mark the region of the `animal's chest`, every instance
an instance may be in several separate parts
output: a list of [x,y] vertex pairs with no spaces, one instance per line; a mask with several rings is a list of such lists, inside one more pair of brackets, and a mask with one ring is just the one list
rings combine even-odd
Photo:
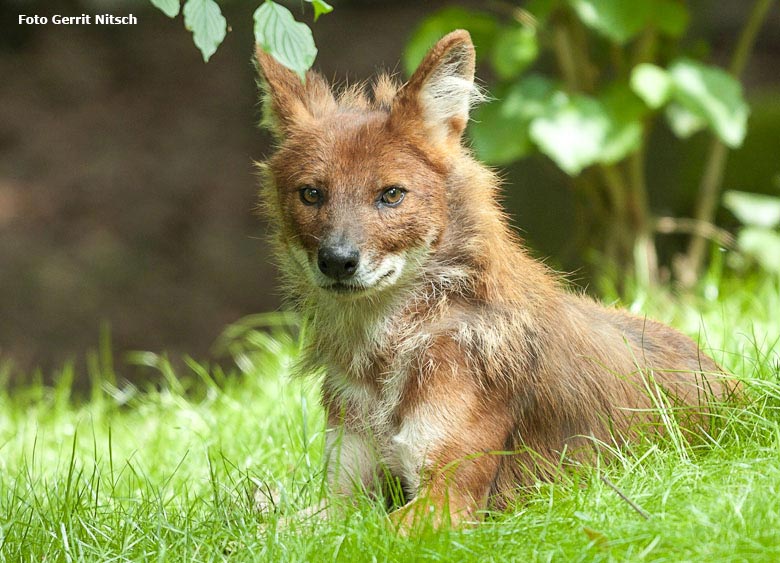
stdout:
[[[323,386],[324,402],[329,411],[329,424],[333,430],[352,437],[349,442],[367,450],[355,456],[355,459],[369,460],[403,480],[409,490],[415,490],[419,484],[419,475],[433,435],[423,431],[429,421],[421,419],[414,406],[419,398],[415,393],[416,385],[409,384],[418,380],[419,359],[430,344],[432,334],[425,322],[414,315],[384,321],[371,327],[366,327],[351,339],[352,347],[330,347],[336,342],[323,342],[320,350],[324,352],[319,361],[325,364],[327,373]],[[327,335],[332,338],[336,333],[331,332]]]
[[420,480],[420,474],[425,462],[426,453],[431,449],[432,436],[426,431],[428,427],[418,414],[411,412],[405,401],[409,399],[403,390],[410,376],[408,372],[388,377],[377,386],[358,381],[340,382],[339,389],[331,407],[339,406],[341,416],[331,418],[331,425],[340,427],[331,430],[358,438],[350,442],[366,450],[359,458],[368,460],[382,472],[386,471],[402,480],[408,492],[416,493]]
[[[381,443],[388,442],[397,429],[399,417],[403,410],[403,403],[407,398],[407,382],[414,376],[412,367],[420,353],[420,337],[414,338],[409,334],[412,323],[399,323],[397,319],[385,319],[357,329],[330,332],[320,335],[321,341],[317,347],[322,353],[319,360],[326,367],[326,376],[323,386],[324,401],[330,410],[343,411],[343,421],[348,430],[363,434],[369,434]],[[338,337],[339,333],[352,335],[347,339]],[[416,332],[420,332],[418,325]]]
[[398,429],[400,416],[403,409],[403,384],[407,378],[405,374],[400,374],[379,382],[369,382],[351,379],[345,376],[333,376],[325,383],[326,395],[330,396],[327,401],[330,409],[338,409],[340,423],[344,425],[346,431],[372,437],[378,444],[383,444],[391,439]]

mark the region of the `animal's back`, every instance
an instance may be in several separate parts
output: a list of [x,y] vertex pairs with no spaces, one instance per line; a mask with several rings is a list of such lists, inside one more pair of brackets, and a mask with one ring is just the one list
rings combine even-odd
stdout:
[[697,435],[706,430],[711,406],[726,400],[736,387],[713,360],[701,351],[693,340],[674,329],[655,321],[601,305],[586,297],[560,291],[554,314],[548,316],[549,327],[539,344],[541,360],[532,378],[518,373],[523,383],[514,399],[515,428],[506,444],[507,451],[519,452],[517,456],[503,461],[492,495],[496,506],[500,507],[513,497],[519,484],[529,484],[538,479],[555,478],[561,469],[570,463],[592,460],[600,444],[619,447],[640,435],[667,433],[670,419],[680,425],[685,435]]

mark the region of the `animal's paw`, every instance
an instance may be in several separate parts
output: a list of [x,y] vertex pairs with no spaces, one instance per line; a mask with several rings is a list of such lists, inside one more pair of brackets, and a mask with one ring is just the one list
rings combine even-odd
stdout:
[[436,503],[430,499],[418,497],[388,515],[390,524],[398,535],[405,536],[427,531],[440,531],[446,529],[472,526],[478,523],[471,515],[470,511],[464,508],[454,511],[452,506],[445,503]]

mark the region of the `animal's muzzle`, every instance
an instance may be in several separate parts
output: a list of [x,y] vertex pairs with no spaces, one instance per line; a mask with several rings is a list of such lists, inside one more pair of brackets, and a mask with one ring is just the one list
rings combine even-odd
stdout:
[[324,244],[319,248],[318,255],[318,266],[321,272],[326,276],[337,281],[341,281],[351,278],[357,270],[360,258],[360,253],[358,249],[355,245],[345,241],[340,241],[333,244]]

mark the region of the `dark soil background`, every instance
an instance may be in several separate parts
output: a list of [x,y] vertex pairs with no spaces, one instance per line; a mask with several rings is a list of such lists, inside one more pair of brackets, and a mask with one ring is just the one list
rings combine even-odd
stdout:
[[[278,309],[274,267],[264,240],[264,223],[255,214],[257,183],[252,164],[268,153],[270,138],[256,127],[259,117],[252,64],[252,13],[258,2],[220,2],[233,30],[208,64],[204,64],[180,18],[172,21],[142,0],[37,2],[0,2],[0,362],[12,362],[18,375],[39,367],[46,373],[96,346],[101,326],[110,326],[115,351],[150,350],[209,357],[214,340],[226,325],[248,314]],[[329,77],[364,79],[378,68],[397,69],[403,46],[422,16],[452,2],[344,2],[312,26],[320,53],[315,65]],[[780,140],[780,70],[780,17],[776,8],[761,35],[745,80],[754,115],[746,145],[731,158],[726,187],[771,193],[778,179]],[[506,172],[508,207],[537,254],[568,270],[582,265],[582,257],[568,245],[567,225],[573,221],[572,200],[565,179],[543,158],[532,158]],[[657,132],[650,161],[655,208],[684,216],[701,170],[706,135],[682,148],[664,131]],[[694,3],[694,35],[711,43],[714,62],[726,62],[749,5],[743,0]],[[140,19],[136,26],[18,26],[18,13],[78,15],[82,13],[133,13]],[[299,19],[311,22],[294,2],[290,7]]]

